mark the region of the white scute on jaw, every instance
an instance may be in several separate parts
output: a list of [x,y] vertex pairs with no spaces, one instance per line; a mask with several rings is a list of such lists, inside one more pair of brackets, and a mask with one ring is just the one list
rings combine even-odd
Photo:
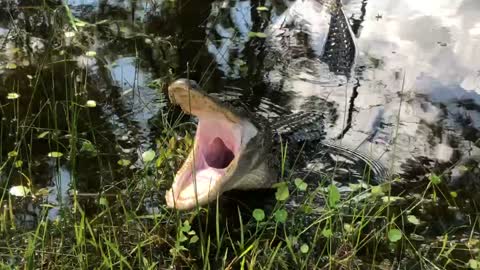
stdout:
[[242,120],[242,125],[243,129],[242,130],[241,144],[243,147],[247,143],[254,137],[258,134],[258,130],[257,129],[251,122],[244,120],[243,122]]

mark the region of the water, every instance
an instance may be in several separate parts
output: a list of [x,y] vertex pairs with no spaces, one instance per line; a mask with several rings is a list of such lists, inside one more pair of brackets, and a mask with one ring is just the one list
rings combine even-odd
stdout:
[[[226,84],[248,85],[244,91],[251,89],[255,94],[268,97],[276,102],[293,110],[302,110],[306,101],[316,96],[334,104],[335,116],[327,132],[330,139],[369,154],[396,172],[406,175],[419,168],[408,168],[409,164],[426,157],[437,163],[452,164],[478,155],[478,109],[480,81],[478,58],[480,42],[478,17],[480,10],[477,1],[422,2],[360,1],[346,1],[344,11],[352,23],[357,47],[357,56],[353,76],[344,78],[331,72],[321,60],[325,38],[325,11],[310,1],[298,2],[289,6],[305,12],[287,11],[285,16],[282,5],[271,5],[270,24],[262,29],[274,35],[263,48],[256,40],[243,41],[244,31],[258,31],[258,25],[265,25],[265,15],[259,14],[256,21],[250,16],[243,16],[244,11],[234,4],[230,8],[230,17],[209,28],[223,40],[216,51],[222,78]],[[233,56],[243,59],[248,67],[252,55],[258,53],[253,61],[257,67],[273,60],[265,57],[261,64],[262,53],[269,50],[279,50],[283,55],[247,82],[237,76],[242,70],[234,71],[238,62],[230,61],[230,66],[224,63]],[[233,36],[222,34],[223,29],[236,29],[238,40],[227,49],[223,48]],[[286,30],[290,33],[287,48],[284,35]],[[289,96],[280,102],[276,96],[280,95]],[[252,10],[256,4],[251,3]]]
[[[395,1],[375,0],[344,0],[344,12],[352,26],[355,45],[355,61],[345,63],[348,68],[332,71],[332,62],[325,61],[330,16],[327,9],[312,1],[265,1],[266,11],[255,1],[66,1],[73,15],[87,24],[77,24],[78,32],[72,37],[65,33],[74,31],[61,5],[50,4],[58,13],[47,12],[43,6],[34,6],[28,1],[0,1],[5,8],[0,10],[0,52],[1,162],[5,162],[10,151],[16,149],[35,186],[48,188],[47,202],[56,205],[69,204],[68,188],[74,181],[79,192],[96,194],[101,186],[118,184],[130,176],[117,162],[120,158],[132,160],[132,169],[140,165],[139,153],[154,146],[155,139],[161,133],[166,104],[164,95],[149,83],[156,78],[161,86],[176,77],[191,77],[210,92],[238,91],[251,106],[259,106],[262,99],[295,111],[321,108],[328,112],[326,131],[327,139],[370,155],[407,181],[418,180],[432,172],[441,174],[454,167],[454,183],[465,190],[476,186],[475,173],[464,176],[458,164],[468,164],[478,167],[480,138],[480,2],[476,0]],[[66,159],[53,160],[46,155],[51,151],[59,151],[67,155],[71,135],[81,142],[92,142],[98,152],[81,151],[83,143],[77,144],[73,165]],[[78,122],[71,126],[73,115],[66,113],[73,103],[83,104],[90,99],[97,101],[97,108],[77,108]],[[17,170],[3,170],[0,181],[10,180],[9,185],[26,183]],[[22,95],[16,101],[5,98],[13,91]],[[55,208],[49,212],[49,218],[55,219],[59,209]],[[451,217],[445,209],[445,217]]]

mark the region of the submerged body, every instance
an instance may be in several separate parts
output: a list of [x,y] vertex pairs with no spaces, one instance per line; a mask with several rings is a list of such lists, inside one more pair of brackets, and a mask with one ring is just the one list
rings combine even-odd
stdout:
[[[268,118],[257,112],[251,112],[238,98],[221,100],[218,96],[208,95],[198,88],[196,82],[186,79],[181,79],[172,83],[168,89],[170,100],[181,107],[184,112],[199,118],[193,148],[177,173],[171,188],[166,195],[166,202],[169,207],[186,210],[191,209],[198,205],[204,205],[214,200],[225,191],[236,189],[253,189],[270,188],[281,176],[283,171],[289,169],[308,171],[318,169],[308,165],[310,161],[318,160],[320,148],[342,155],[343,161],[334,160],[331,168],[335,168],[339,163],[347,164],[344,169],[348,171],[360,162],[362,168],[356,171],[372,171],[375,179],[383,176],[384,172],[383,167],[360,153],[323,142],[323,117],[321,112],[314,111],[294,113]],[[323,163],[322,169],[327,170]]]

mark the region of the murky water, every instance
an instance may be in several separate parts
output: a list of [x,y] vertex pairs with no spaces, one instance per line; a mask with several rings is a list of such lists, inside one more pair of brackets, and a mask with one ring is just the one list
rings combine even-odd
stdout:
[[[7,160],[9,151],[16,151],[34,186],[48,188],[47,202],[54,205],[69,204],[69,188],[74,181],[80,192],[98,192],[98,187],[123,181],[129,174],[116,162],[120,159],[130,159],[134,168],[142,151],[154,147],[155,138],[160,134],[167,103],[163,95],[150,82],[156,78],[161,86],[176,77],[189,77],[196,80],[209,92],[238,91],[251,107],[259,106],[266,100],[292,111],[322,109],[328,112],[326,129],[327,139],[370,155],[406,180],[420,179],[431,172],[443,173],[453,167],[454,184],[465,189],[476,186],[478,172],[472,169],[469,174],[458,170],[463,163],[477,168],[480,161],[480,24],[480,2],[476,0],[405,1],[357,0],[344,1],[344,14],[351,25],[356,54],[349,53],[343,66],[336,65],[324,55],[333,45],[327,43],[331,19],[328,10],[315,1],[266,1],[262,4],[251,1],[85,1],[67,1],[70,12],[78,21],[69,20],[62,5],[36,6],[28,1],[0,1],[5,8],[0,9],[0,52],[1,164]],[[0,181],[10,180],[8,185],[25,183],[25,178],[16,171],[4,167]],[[78,107],[71,116],[73,104],[84,104],[88,100],[96,100],[97,108]],[[52,151],[62,152],[68,159],[52,159],[46,155]],[[73,135],[78,142],[73,153],[69,144]],[[19,99],[8,99],[8,93],[20,93]],[[54,220],[58,208],[49,211],[49,216]],[[96,147],[94,151],[88,150],[89,141]]]

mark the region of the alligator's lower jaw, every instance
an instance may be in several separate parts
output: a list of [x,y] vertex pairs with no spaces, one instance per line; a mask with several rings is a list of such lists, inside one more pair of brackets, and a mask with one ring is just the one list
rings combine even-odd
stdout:
[[241,155],[243,127],[240,123],[236,123],[229,121],[225,118],[220,116],[216,119],[210,118],[199,118],[199,120],[193,149],[189,154],[186,160],[178,172],[175,178],[171,189],[167,191],[166,198],[167,206],[178,209],[189,209],[193,208],[197,205],[203,205],[211,201],[215,200],[218,195],[224,191],[225,182],[231,172],[235,171],[240,154]]

